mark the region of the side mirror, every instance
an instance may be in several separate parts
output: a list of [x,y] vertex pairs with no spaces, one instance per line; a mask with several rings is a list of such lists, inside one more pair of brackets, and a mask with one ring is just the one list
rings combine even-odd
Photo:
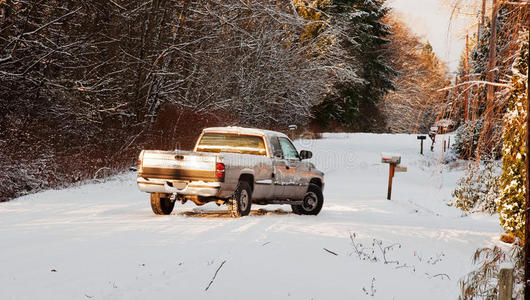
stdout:
[[312,158],[312,152],[307,150],[301,150],[300,153],[300,159],[308,159]]
[[277,151],[274,151],[273,156],[276,158],[283,158],[283,154],[281,150]]

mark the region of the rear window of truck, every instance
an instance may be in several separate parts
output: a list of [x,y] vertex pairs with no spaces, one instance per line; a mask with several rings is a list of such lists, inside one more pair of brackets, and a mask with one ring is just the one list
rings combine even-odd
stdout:
[[262,137],[258,136],[215,133],[205,133],[202,137],[198,144],[197,149],[198,152],[222,152],[246,154],[259,155],[266,155],[265,143]]

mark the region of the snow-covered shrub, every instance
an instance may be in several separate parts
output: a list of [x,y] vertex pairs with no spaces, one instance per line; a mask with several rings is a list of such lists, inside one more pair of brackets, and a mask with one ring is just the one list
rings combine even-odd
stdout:
[[[488,159],[492,157],[496,159],[500,159],[501,148],[502,144],[502,127],[498,124],[497,120],[490,120],[489,123],[488,132],[485,132],[484,125],[484,118],[480,118],[475,120],[466,122],[459,127],[455,132],[454,142],[451,148],[461,159],[471,159],[476,157],[478,151],[480,150],[480,159]],[[487,138],[490,142],[486,142]]]
[[[513,65],[513,69],[512,84],[513,88],[507,102],[507,110],[504,116],[503,147],[502,151],[503,159],[503,164],[502,173],[500,179],[500,195],[497,201],[497,204],[501,225],[508,234],[523,240],[524,234],[525,187],[526,168],[525,163],[526,144],[525,139],[527,130],[526,125],[526,121],[527,89],[526,84],[527,80],[526,76],[528,68],[528,39],[522,43],[518,56]],[[527,32],[524,36],[528,36]]]
[[470,158],[474,154],[478,144],[480,136],[483,126],[484,121],[482,118],[476,120],[467,122],[463,124],[457,129],[455,133],[454,142],[452,148],[462,159],[466,159]]
[[523,255],[524,255],[523,247],[517,245],[513,245],[511,251],[505,251],[498,247],[478,249],[475,253],[473,259],[474,264],[479,265],[477,269],[469,273],[464,279],[460,281],[461,293],[458,300],[477,299],[497,299],[498,276],[501,264],[508,263],[514,265],[514,283],[512,295],[513,299],[522,299],[524,291],[523,281],[524,273]]
[[491,160],[485,162],[483,166],[478,166],[475,164],[470,164],[464,177],[458,180],[456,189],[454,190],[452,194],[455,199],[451,204],[467,212],[486,212],[493,215],[496,211],[496,204],[494,200],[498,198],[499,190],[499,178],[498,174],[500,169],[499,162]]

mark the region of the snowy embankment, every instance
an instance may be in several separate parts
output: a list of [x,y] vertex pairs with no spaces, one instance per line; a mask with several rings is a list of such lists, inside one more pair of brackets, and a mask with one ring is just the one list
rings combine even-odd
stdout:
[[[441,146],[442,136],[438,136],[435,152],[430,152],[426,141],[425,156],[419,156],[419,142],[414,135],[326,134],[322,140],[298,140],[297,148],[313,150],[315,164],[325,172],[324,208],[317,217],[292,215],[288,206],[253,206],[252,216],[236,219],[227,218],[224,207],[218,207],[214,204],[198,207],[191,203],[176,206],[174,214],[167,216],[156,216],[151,212],[147,194],[137,192],[134,172],[118,176],[105,183],[89,184],[58,191],[54,190],[22,197],[0,205],[0,239],[2,246],[0,261],[0,299],[364,299],[456,299],[459,292],[458,280],[472,268],[471,258],[476,248],[497,244],[500,231],[497,217],[478,214],[464,217],[459,209],[447,206],[457,178],[463,175],[463,163],[441,164]],[[408,167],[408,173],[395,173],[392,201],[385,200],[389,166],[380,163],[380,152],[402,153],[402,164]]]

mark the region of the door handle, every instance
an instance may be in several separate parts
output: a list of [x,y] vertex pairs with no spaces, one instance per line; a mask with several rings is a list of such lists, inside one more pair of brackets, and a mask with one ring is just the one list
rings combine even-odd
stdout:
[[289,167],[291,166],[287,165],[285,166],[287,170],[291,168]]

